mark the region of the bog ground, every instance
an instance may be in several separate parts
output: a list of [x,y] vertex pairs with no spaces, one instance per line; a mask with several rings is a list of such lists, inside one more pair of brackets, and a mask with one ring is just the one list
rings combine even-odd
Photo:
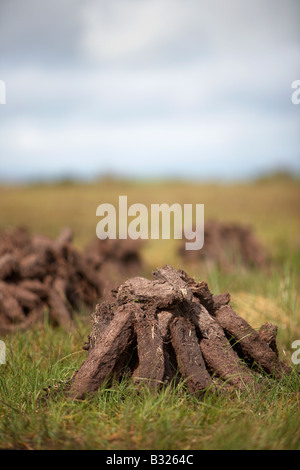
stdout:
[[[72,448],[129,449],[300,449],[300,386],[299,375],[295,373],[270,384],[266,391],[254,394],[252,390],[230,391],[224,395],[209,393],[201,400],[189,392],[183,380],[176,389],[169,387],[154,393],[146,389],[138,393],[130,380],[124,378],[120,384],[110,387],[103,386],[95,395],[81,402],[67,398],[62,392],[65,383],[85,360],[86,352],[82,347],[90,331],[89,315],[85,310],[75,316],[75,330],[69,333],[58,327],[51,327],[46,315],[43,324],[35,328],[1,337],[6,342],[6,364],[0,366],[0,448],[17,449],[68,449]],[[69,226],[74,232],[74,245],[80,250],[94,239],[97,224],[96,209],[99,204],[107,202],[117,205],[119,195],[127,195],[129,205],[138,202],[147,205],[154,203],[205,203],[205,220],[215,220],[250,225],[273,264],[261,268],[241,266],[228,270],[180,259],[180,240],[149,240],[142,245],[143,258],[146,262],[145,277],[150,278],[152,270],[167,263],[178,269],[183,269],[199,281],[205,280],[214,294],[230,291],[233,307],[256,329],[268,320],[278,326],[278,342],[281,358],[291,366],[292,342],[300,338],[299,292],[300,270],[300,183],[291,179],[275,178],[258,182],[226,185],[173,182],[142,182],[104,181],[81,185],[67,182],[54,185],[34,185],[26,187],[0,187],[0,230],[22,225],[27,226],[32,234],[44,234],[56,238],[62,227]]]

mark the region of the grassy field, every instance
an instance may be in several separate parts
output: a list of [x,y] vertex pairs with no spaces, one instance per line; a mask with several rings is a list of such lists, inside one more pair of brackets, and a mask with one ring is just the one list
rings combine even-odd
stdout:
[[[296,373],[277,382],[270,381],[267,389],[255,395],[250,391],[221,394],[209,393],[201,400],[189,395],[183,382],[175,391],[170,386],[156,394],[151,394],[146,390],[138,394],[128,379],[110,389],[104,387],[94,396],[82,402],[67,399],[62,392],[63,386],[87,355],[81,348],[89,332],[89,316],[86,311],[76,318],[77,330],[69,334],[49,326],[46,317],[43,327],[5,337],[7,351],[6,364],[0,366],[0,448],[13,449],[275,449],[300,449],[300,376]],[[152,203],[205,203],[205,219],[214,218],[251,225],[273,260],[272,270],[238,270],[226,274],[217,270],[208,271],[205,266],[190,268],[182,264],[176,252],[178,240],[150,240],[143,246],[143,254],[148,266],[145,275],[149,276],[152,269],[167,263],[187,271],[198,279],[207,280],[210,288],[215,294],[229,290],[237,312],[257,328],[267,320],[277,324],[280,355],[291,366],[292,342],[300,337],[299,295],[300,277],[300,183],[293,179],[275,179],[239,184],[203,184],[179,182],[128,182],[108,180],[87,184],[63,183],[52,185],[33,185],[25,187],[0,187],[0,230],[21,225],[27,225],[32,233],[43,233],[55,237],[63,226],[70,226],[75,232],[75,244],[81,248],[94,238],[97,222],[96,207],[103,202],[117,203],[119,195],[128,195],[128,204],[139,202],[148,206]]]

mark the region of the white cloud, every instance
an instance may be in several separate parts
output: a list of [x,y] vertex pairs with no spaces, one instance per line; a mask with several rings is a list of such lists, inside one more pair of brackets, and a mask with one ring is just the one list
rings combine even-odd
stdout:
[[[153,170],[167,174],[174,169],[192,174],[208,171],[219,175],[236,170],[257,169],[286,158],[293,167],[299,166],[296,153],[300,143],[297,135],[298,115],[290,100],[292,81],[298,78],[300,62],[296,3],[290,0],[283,2],[274,0],[271,12],[268,1],[241,2],[236,0],[206,2],[198,0],[89,0],[85,2],[74,1],[74,10],[59,21],[59,34],[55,41],[55,15],[53,11],[41,44],[49,44],[44,59],[25,62],[18,60],[36,50],[45,18],[34,17],[31,35],[25,38],[26,51],[22,53],[22,27],[17,43],[19,55],[13,56],[3,69],[7,86],[7,104],[2,108],[0,173],[13,176],[20,168],[24,174],[75,171],[82,175],[85,171],[92,173],[111,168],[124,172],[147,173]],[[81,57],[72,54],[72,60],[49,66],[47,59],[48,50],[53,46],[52,58],[57,54],[63,57],[61,39],[64,21],[69,32],[67,54],[79,48]],[[14,23],[11,9],[10,19],[0,36],[3,40],[19,23]],[[25,30],[30,30],[30,15],[27,11]],[[59,11],[58,0],[53,0],[55,11]],[[80,26],[73,28],[74,17]],[[31,9],[36,1],[30,0]]]
[[4,154],[9,154],[13,156],[10,160],[0,162],[0,171],[6,171],[11,167],[20,163],[19,155],[23,155],[21,165],[25,166],[30,162],[28,174],[38,174],[42,172],[48,175],[71,172],[79,176],[96,175],[102,171],[113,170],[121,173],[139,175],[150,173],[154,175],[164,174],[167,169],[191,176],[208,176],[225,177],[234,176],[243,170],[247,173],[254,164],[257,168],[270,168],[274,159],[283,164],[283,156],[295,146],[296,127],[292,120],[278,116],[269,119],[251,112],[236,113],[232,109],[215,116],[193,119],[165,119],[142,122],[112,124],[88,123],[70,119],[42,126],[36,121],[21,120],[0,130],[0,137]]
[[82,27],[79,45],[82,53],[95,63],[106,64],[130,64],[132,59],[142,63],[157,61],[163,51],[168,52],[162,56],[165,63],[171,62],[176,63],[185,62],[186,56],[191,51],[190,60],[205,59],[205,55],[233,57],[247,61],[247,56],[275,48],[285,48],[293,42],[298,42],[297,12],[300,13],[296,3],[292,0],[283,1],[273,0],[271,9],[269,0],[252,0],[252,2],[242,2],[238,0],[212,0],[208,2],[204,0],[114,0],[89,0],[82,5],[80,15]]
[[150,48],[157,48],[166,40],[174,37],[180,28],[183,18],[187,16],[182,2],[165,0],[138,1],[126,0],[117,0],[113,1],[88,2],[82,6],[81,12],[82,26],[81,49],[87,56],[96,61],[106,60],[113,61],[129,57],[138,53],[148,53]]
[[263,113],[266,103],[281,106],[282,101],[286,99],[286,109],[291,104],[289,99],[291,83],[294,79],[293,71],[296,61],[293,54],[280,55],[275,53],[267,56],[263,54],[242,62],[229,58],[211,58],[201,63],[188,64],[184,67],[177,66],[149,68],[138,70],[127,69],[77,68],[52,70],[35,67],[16,67],[6,70],[7,98],[7,114],[35,116],[39,113],[42,119],[59,119],[70,114],[81,116],[86,115],[87,120],[123,120],[148,119],[155,116],[159,118],[165,115],[199,114],[217,112],[216,108],[234,105],[243,112],[243,108],[250,105]]

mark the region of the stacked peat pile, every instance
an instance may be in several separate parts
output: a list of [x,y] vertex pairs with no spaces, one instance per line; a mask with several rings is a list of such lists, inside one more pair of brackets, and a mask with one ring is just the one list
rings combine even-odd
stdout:
[[250,227],[239,224],[218,222],[213,220],[204,223],[204,245],[202,249],[198,251],[185,250],[185,239],[179,250],[179,254],[184,262],[197,264],[198,263],[204,262],[208,268],[217,267],[225,271],[230,271],[238,266],[251,268],[252,267],[263,268],[266,264],[266,257],[265,250],[257,239]]
[[283,373],[289,373],[291,369],[279,359],[276,343],[277,326],[267,323],[257,332],[229,306],[230,294],[212,295],[205,282],[197,282],[183,271],[176,271],[168,265],[153,272],[154,281],[139,277],[131,278],[116,290],[114,302],[104,302],[98,305],[92,317],[92,326],[89,341],[85,348],[89,351],[87,358],[72,378],[69,392],[73,398],[82,398],[88,393],[94,392],[105,382],[121,378],[123,374],[131,375],[137,383],[146,383],[153,389],[174,379],[178,371],[185,380],[191,393],[200,392],[216,384],[216,378],[237,388],[258,387],[258,372],[263,370],[275,379],[280,378]]
[[6,231],[0,237],[0,329],[1,333],[24,329],[43,318],[45,312],[49,310],[49,317],[54,323],[66,328],[72,327],[72,311],[76,311],[86,306],[92,308],[101,295],[102,283],[99,273],[89,265],[83,255],[72,246],[72,232],[68,229],[63,229],[57,239],[53,240],[43,235],[35,235],[31,237],[25,228],[19,228],[13,231]]
[[144,270],[144,264],[140,253],[141,245],[141,240],[123,239],[108,239],[101,240],[96,238],[88,245],[85,251],[85,256],[88,263],[101,274],[104,282],[103,291],[103,296],[109,298],[111,290],[130,277],[138,275]]

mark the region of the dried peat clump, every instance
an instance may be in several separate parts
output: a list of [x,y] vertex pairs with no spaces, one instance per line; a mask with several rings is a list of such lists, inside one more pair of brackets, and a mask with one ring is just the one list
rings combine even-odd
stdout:
[[87,394],[96,391],[100,386],[113,378],[119,380],[124,374],[131,375],[138,384],[145,383],[152,389],[170,382],[180,374],[186,381],[187,387],[191,393],[201,392],[215,385],[219,381],[241,389],[248,387],[259,388],[258,373],[261,369],[275,379],[280,378],[283,373],[289,373],[290,369],[279,358],[276,343],[277,327],[266,323],[259,331],[255,330],[230,307],[230,294],[212,295],[205,282],[197,282],[183,271],[174,269],[168,265],[153,272],[154,280],[137,277],[128,280],[118,288],[113,302],[105,302],[98,304],[92,316],[92,326],[88,343],[85,348],[89,351],[87,358],[72,378],[69,392],[72,398],[82,398]]
[[185,239],[179,249],[179,254],[181,258],[185,263],[194,264],[204,263],[209,268],[217,267],[224,271],[231,271],[237,267],[244,267],[249,268],[253,267],[262,268],[267,265],[266,252],[254,234],[252,228],[240,224],[219,222],[214,220],[205,222],[204,229],[204,245],[201,250],[195,251],[185,249]]
[[87,246],[84,254],[88,263],[102,275],[104,284],[103,289],[103,294],[104,298],[110,298],[111,290],[123,282],[129,277],[139,275],[145,268],[140,252],[141,248],[141,240],[123,239],[109,239],[109,238],[102,240],[96,238]]
[[95,304],[101,295],[103,283],[98,272],[89,265],[84,257],[72,244],[73,233],[68,229],[63,229],[57,239],[53,240],[43,235],[35,235],[30,237],[26,229],[20,228],[13,231],[7,231],[0,235],[0,332],[4,333],[19,330],[23,330],[42,318],[49,309],[49,316],[53,323],[68,329],[73,326],[72,311],[77,311],[86,306],[93,308]]

